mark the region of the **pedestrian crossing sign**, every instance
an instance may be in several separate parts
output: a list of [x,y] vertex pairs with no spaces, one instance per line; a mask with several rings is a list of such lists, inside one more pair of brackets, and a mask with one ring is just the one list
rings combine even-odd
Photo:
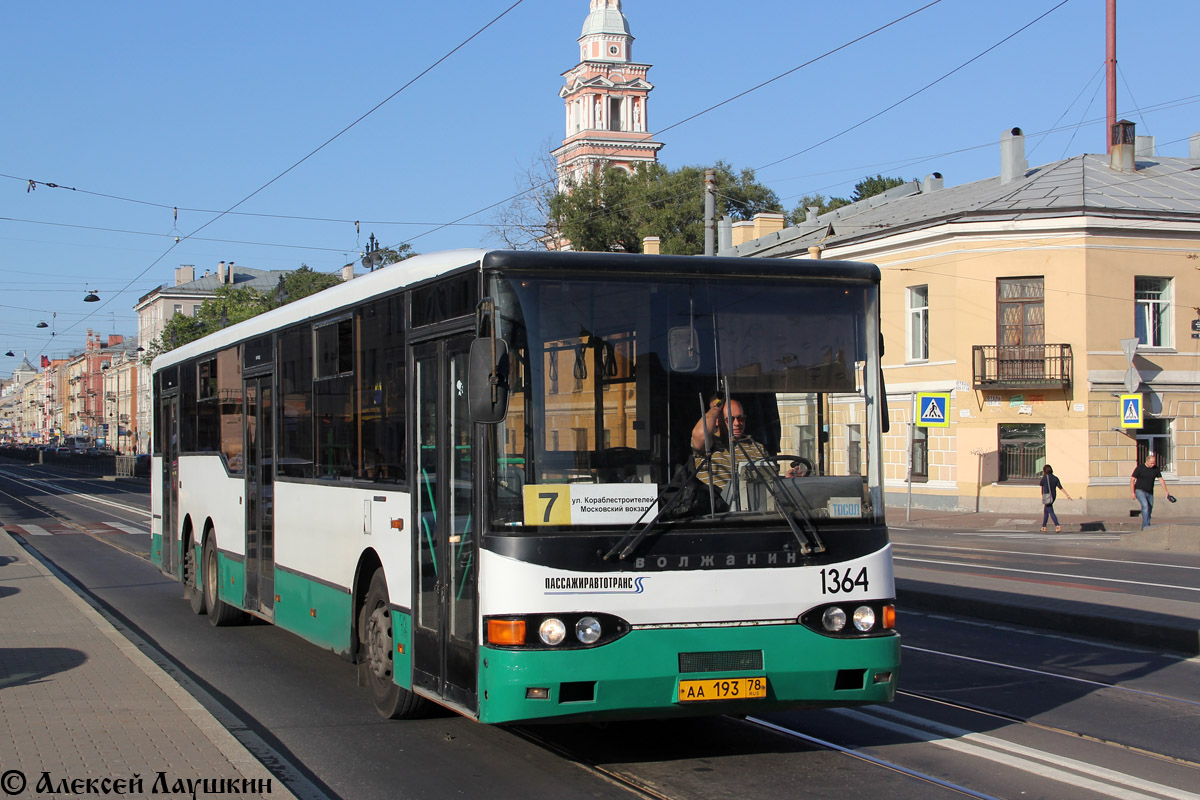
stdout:
[[1121,394],[1120,399],[1121,428],[1143,428],[1143,394]]
[[918,393],[917,398],[918,416],[917,425],[924,427],[949,427],[949,417],[948,410],[950,397],[948,393]]

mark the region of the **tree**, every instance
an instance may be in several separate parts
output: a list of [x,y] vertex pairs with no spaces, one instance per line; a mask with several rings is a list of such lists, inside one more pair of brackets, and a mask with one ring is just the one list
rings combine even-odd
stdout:
[[878,195],[892,188],[903,185],[905,181],[899,178],[891,177],[884,178],[881,174],[874,177],[866,177],[855,185],[854,193],[851,198],[852,202],[857,202],[872,196]]
[[497,210],[491,224],[490,238],[508,249],[517,250],[544,250],[554,246],[558,239],[558,233],[551,221],[551,200],[557,192],[557,162],[552,153],[551,141],[547,139],[529,165],[522,167],[515,180],[516,195]]
[[[161,334],[147,346],[143,361],[148,364],[157,356],[234,324],[341,283],[340,275],[317,272],[303,264],[300,268],[283,276],[278,287],[270,293],[244,286],[224,285],[217,288],[214,297],[205,299],[194,317],[176,313],[167,321]],[[399,255],[409,245],[403,245],[400,250],[388,250],[388,254]]]
[[808,195],[802,198],[789,216],[789,224],[799,224],[805,219],[807,208],[815,207],[819,215],[882,193],[890,189],[907,183],[902,178],[878,176],[867,177],[855,184],[854,191],[851,198],[833,197],[826,198],[820,194]]
[[[632,173],[613,167],[592,174],[568,192],[555,195],[550,204],[552,224],[576,250],[640,252],[644,236],[660,236],[662,253],[687,255],[703,253],[704,239],[704,182],[706,167],[686,166],[673,171],[656,162],[638,166]],[[782,207],[775,192],[757,182],[753,169],[745,169],[737,174],[725,161],[715,164],[716,217],[729,216],[736,220],[746,220],[761,212],[782,212]]]

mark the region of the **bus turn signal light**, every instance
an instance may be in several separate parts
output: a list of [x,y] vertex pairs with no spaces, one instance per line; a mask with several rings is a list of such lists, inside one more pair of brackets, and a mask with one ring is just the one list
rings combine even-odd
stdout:
[[495,645],[510,646],[517,646],[525,644],[526,638],[525,620],[495,619],[488,619],[488,642]]
[[895,606],[890,604],[882,606],[882,628],[885,630],[889,630],[894,629],[895,623]]

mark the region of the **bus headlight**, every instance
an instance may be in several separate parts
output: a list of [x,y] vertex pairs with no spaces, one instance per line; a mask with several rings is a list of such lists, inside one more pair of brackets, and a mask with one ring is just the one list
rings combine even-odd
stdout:
[[556,618],[548,618],[543,620],[539,628],[539,637],[544,644],[556,646],[562,643],[566,635],[566,629],[562,621]]
[[586,616],[579,619],[575,626],[575,631],[577,639],[584,644],[593,644],[600,639],[602,632],[601,623],[595,618],[590,616]]
[[830,606],[824,612],[821,619],[822,626],[829,632],[839,632],[843,630],[847,622],[847,618],[844,610],[836,606]]
[[867,632],[874,627],[876,620],[876,615],[874,609],[866,605],[857,607],[853,614],[853,624],[856,629],[863,632]]

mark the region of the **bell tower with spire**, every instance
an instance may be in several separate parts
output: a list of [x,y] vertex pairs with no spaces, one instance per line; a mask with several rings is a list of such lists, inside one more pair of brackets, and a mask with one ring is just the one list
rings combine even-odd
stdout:
[[579,40],[580,64],[563,74],[565,85],[559,92],[565,103],[566,134],[561,146],[551,153],[557,158],[559,191],[568,190],[571,184],[580,182],[589,174],[609,166],[632,170],[637,163],[654,163],[663,144],[653,141],[648,122],[648,94],[654,87],[646,80],[650,65],[633,62],[632,51],[633,38],[619,0],[590,0],[590,9]]

